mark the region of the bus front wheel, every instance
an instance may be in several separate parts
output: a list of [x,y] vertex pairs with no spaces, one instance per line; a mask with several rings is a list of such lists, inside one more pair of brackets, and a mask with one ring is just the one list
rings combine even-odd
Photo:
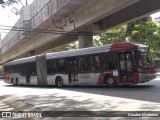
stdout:
[[56,80],[56,86],[60,88],[63,87],[63,79],[61,77],[57,77]]
[[109,76],[105,78],[105,80],[106,86],[110,87],[114,87],[115,85],[115,81],[113,77],[111,76]]

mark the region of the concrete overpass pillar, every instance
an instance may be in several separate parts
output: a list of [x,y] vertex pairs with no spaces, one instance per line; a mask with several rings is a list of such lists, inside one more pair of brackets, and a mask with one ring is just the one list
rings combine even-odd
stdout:
[[81,33],[78,37],[79,44],[79,48],[81,48],[92,47],[93,45],[93,33],[88,33],[84,32],[86,33]]

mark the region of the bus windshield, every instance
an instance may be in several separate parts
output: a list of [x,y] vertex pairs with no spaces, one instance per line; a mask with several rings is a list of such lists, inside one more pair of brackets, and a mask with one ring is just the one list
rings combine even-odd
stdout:
[[139,62],[140,66],[146,67],[153,66],[154,65],[150,52],[148,48],[142,48],[144,49],[139,49],[140,51],[140,58]]

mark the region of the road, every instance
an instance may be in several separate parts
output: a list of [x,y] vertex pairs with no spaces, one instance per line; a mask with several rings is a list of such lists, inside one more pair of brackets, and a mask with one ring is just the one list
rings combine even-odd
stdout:
[[128,86],[120,86],[115,88],[97,87],[91,86],[93,87],[73,87],[55,88],[54,86],[48,87],[26,86],[14,86],[5,84],[1,79],[0,82],[0,111],[8,111],[12,110],[21,111],[160,111],[160,79],[156,79],[153,81],[149,81],[151,82],[136,85]]

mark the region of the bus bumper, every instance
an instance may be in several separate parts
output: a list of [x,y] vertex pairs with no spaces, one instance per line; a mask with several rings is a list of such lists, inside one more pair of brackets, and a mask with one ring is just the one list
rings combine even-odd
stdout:
[[139,73],[139,83],[142,83],[150,81],[155,79],[157,75],[156,73],[152,74],[149,74]]

